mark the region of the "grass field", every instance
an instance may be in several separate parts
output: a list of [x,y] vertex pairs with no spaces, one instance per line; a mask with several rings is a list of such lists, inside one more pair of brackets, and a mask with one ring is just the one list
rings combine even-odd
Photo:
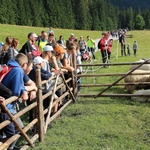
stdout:
[[[105,97],[101,97],[96,99],[92,98],[79,98],[75,104],[72,104],[65,109],[61,115],[61,117],[52,122],[47,133],[45,137],[44,142],[40,143],[36,143],[36,147],[35,150],[150,150],[150,103],[141,103],[129,100],[131,99],[125,97],[115,98]],[[116,57],[117,41],[114,42],[112,58],[112,62],[116,63],[119,62],[134,62],[142,58],[150,58],[149,43],[150,31],[130,31],[129,34],[133,34],[134,38],[128,38],[126,43],[130,43],[131,47],[131,56],[121,57],[119,51],[118,60]],[[41,30],[49,30],[44,28],[39,28],[16,26],[4,25],[0,25],[0,41],[5,39],[6,36],[11,35],[20,39],[20,46],[26,41],[26,37],[29,32],[35,32],[40,35]],[[82,31],[70,30],[54,29],[57,38],[61,33],[65,37],[69,37],[70,33],[74,33],[78,37],[82,34],[85,38],[88,34],[94,39],[101,37],[101,31]],[[101,68],[94,72],[95,74],[102,73],[124,73],[128,70],[129,66],[114,66],[107,68]],[[84,83],[112,83],[120,77],[114,76],[116,77],[83,78],[82,81]],[[81,93],[87,93],[87,94],[100,92],[104,87],[99,87],[97,88],[82,88]],[[133,56],[132,45],[135,39],[137,40],[139,47],[137,58]],[[106,93],[126,93],[123,87],[113,87]],[[101,57],[99,52],[96,52],[97,61],[93,63],[101,63]],[[118,45],[119,50],[120,49],[120,45]]]

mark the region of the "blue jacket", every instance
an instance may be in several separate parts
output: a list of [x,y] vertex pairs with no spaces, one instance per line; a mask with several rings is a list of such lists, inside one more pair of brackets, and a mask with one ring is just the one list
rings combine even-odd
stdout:
[[[22,69],[18,63],[14,60],[9,60],[7,64],[8,66],[12,66],[13,67],[10,71],[4,78],[2,81],[3,86],[4,85],[12,91],[12,95],[15,96],[20,96],[24,90],[25,91],[26,91],[24,85],[23,79],[24,73]],[[11,113],[14,113],[14,108],[16,103],[14,102],[9,104],[8,103],[7,107]]]

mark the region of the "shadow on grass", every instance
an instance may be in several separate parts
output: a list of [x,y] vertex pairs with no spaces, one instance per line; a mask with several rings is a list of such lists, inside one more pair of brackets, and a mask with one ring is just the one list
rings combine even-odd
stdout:
[[78,103],[80,104],[87,105],[91,104],[95,104],[99,105],[100,104],[105,105],[109,104],[108,105],[114,104],[121,105],[128,105],[137,106],[141,106],[143,105],[145,107],[150,107],[150,103],[148,102],[140,102],[134,101],[127,97],[99,97],[95,99],[93,98],[78,98]]

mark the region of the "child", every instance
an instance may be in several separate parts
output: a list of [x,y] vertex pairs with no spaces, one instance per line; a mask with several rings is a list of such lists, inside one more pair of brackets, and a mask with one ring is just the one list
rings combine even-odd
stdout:
[[137,41],[134,41],[133,47],[134,55],[135,57],[136,55],[136,54],[138,47]]
[[84,54],[83,52],[82,59],[82,60],[89,61],[87,60],[91,60],[91,58],[88,51],[87,50]]
[[129,57],[130,55],[130,44],[128,42],[127,47],[127,51]]

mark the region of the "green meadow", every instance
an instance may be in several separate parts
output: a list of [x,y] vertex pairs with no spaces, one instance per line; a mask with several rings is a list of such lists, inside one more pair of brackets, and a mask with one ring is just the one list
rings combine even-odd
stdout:
[[[93,98],[78,98],[78,102],[70,104],[62,113],[61,117],[55,120],[49,125],[48,130],[45,137],[44,142],[40,143],[36,142],[36,146],[35,150],[150,150],[150,103],[146,102],[141,103],[134,101],[127,97],[99,97],[95,99]],[[134,62],[142,58],[150,58],[150,48],[149,43],[150,31],[148,30],[142,31],[129,31],[128,35],[129,34],[133,34],[133,38],[127,38],[127,43],[130,43],[131,51],[131,56],[124,57],[120,56],[120,44],[116,41],[114,41],[113,49],[111,59],[111,63],[130,62]],[[30,32],[34,32],[39,35],[42,30],[48,31],[48,28],[19,26],[5,25],[0,25],[0,41],[4,41],[6,36],[10,36],[19,38],[20,42],[19,49],[27,40],[27,34]],[[59,35],[63,35],[67,40],[70,34],[70,33],[74,33],[76,37],[83,35],[85,38],[88,34],[92,39],[97,39],[101,37],[102,31],[67,30],[69,29],[54,29],[55,35],[58,40]],[[113,73],[125,73],[129,70],[129,66],[111,66],[107,68],[95,67],[84,67],[85,70],[88,69],[88,74]],[[121,77],[117,76],[114,76],[112,77],[98,77],[94,78],[92,77],[88,78],[86,77],[82,78],[82,83],[95,84],[104,84],[108,83],[110,84],[114,82]],[[96,94],[107,87],[83,87],[80,92],[80,94]],[[105,94],[111,93],[114,94],[123,94],[127,93],[122,86],[116,86],[109,89]],[[137,53],[137,57],[134,57],[132,48],[133,42],[136,40],[139,46]],[[99,51],[97,51],[96,56],[97,60],[91,63],[101,63],[101,56]],[[123,79],[120,83],[123,83]]]

